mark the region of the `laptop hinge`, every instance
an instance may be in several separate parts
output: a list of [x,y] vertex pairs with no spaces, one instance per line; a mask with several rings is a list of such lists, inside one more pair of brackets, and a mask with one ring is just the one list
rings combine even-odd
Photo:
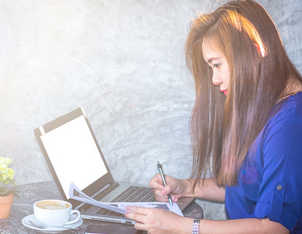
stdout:
[[111,192],[119,186],[120,185],[116,182],[115,182],[106,189],[101,191],[94,195],[94,199],[96,200],[100,200]]
[[95,199],[96,196],[110,187],[110,183],[109,183],[101,189],[91,196],[91,198]]

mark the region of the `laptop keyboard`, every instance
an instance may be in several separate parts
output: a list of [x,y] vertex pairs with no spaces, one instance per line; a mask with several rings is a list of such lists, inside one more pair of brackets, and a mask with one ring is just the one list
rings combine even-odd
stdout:
[[[130,186],[123,192],[111,201],[112,202],[152,202],[156,201],[155,197],[154,196],[152,188],[146,187],[134,186]],[[95,213],[97,214],[109,215],[116,216],[124,216],[124,215],[119,213],[102,208]]]
[[155,201],[155,199],[152,188],[148,187],[132,186],[131,186],[128,188],[114,199],[110,202],[151,202]]

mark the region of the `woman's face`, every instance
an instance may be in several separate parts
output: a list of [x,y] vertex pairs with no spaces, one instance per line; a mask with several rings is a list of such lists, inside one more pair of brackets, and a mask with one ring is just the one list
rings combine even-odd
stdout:
[[219,85],[220,87],[220,91],[226,95],[227,95],[228,88],[230,76],[230,73],[229,66],[226,59],[223,54],[220,53],[213,43],[210,42],[206,39],[204,39],[202,47],[203,53],[203,57],[204,59],[212,69],[213,73],[212,82],[215,85]]

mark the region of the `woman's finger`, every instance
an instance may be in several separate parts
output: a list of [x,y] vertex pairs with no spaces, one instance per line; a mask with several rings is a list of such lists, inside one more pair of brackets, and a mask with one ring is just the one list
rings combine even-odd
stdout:
[[133,212],[134,213],[130,212],[127,212],[125,215],[126,218],[133,220],[140,223],[144,223],[142,224],[146,223],[147,219],[147,217],[148,216],[137,213]]
[[167,194],[171,193],[171,187],[168,185],[166,186],[162,189],[161,190],[160,192],[162,196],[166,196]]
[[154,189],[162,189],[164,187],[163,182],[159,174],[156,174],[151,180],[149,183],[150,184],[148,185]]
[[146,230],[145,224],[137,222],[136,222],[134,226],[136,228],[134,229],[141,230]]
[[156,200],[160,201],[164,201],[164,202],[168,201],[168,197],[166,196],[161,195],[161,191],[157,190],[155,190],[154,193]]

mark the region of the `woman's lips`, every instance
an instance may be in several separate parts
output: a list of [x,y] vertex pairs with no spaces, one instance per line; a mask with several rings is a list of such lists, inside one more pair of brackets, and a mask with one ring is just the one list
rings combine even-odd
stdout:
[[225,96],[227,96],[227,94],[228,90],[219,90],[223,93],[224,93]]

